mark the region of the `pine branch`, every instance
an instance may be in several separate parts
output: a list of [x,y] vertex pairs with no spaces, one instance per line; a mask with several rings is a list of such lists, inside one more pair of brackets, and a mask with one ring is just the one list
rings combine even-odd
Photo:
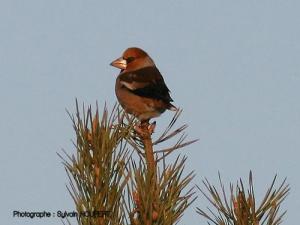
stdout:
[[192,172],[184,176],[184,168],[187,158],[178,156],[174,163],[168,165],[162,161],[158,166],[157,171],[157,178],[155,181],[147,171],[147,166],[141,161],[137,164],[133,161],[129,170],[132,171],[132,182],[129,182],[127,193],[127,197],[133,201],[133,205],[128,206],[128,213],[130,214],[131,224],[146,224],[169,225],[176,224],[182,216],[185,210],[193,203],[196,198],[195,195],[194,188],[187,189],[191,181],[194,177],[194,173]]
[[[188,174],[185,178],[182,174],[186,160],[186,156],[181,159],[177,158],[176,162],[172,165],[166,165],[166,157],[175,150],[189,145],[197,140],[184,142],[186,138],[186,134],[181,134],[188,126],[184,125],[174,131],[171,131],[182,111],[178,111],[174,116],[166,129],[154,144],[151,137],[153,125],[146,121],[135,127],[136,135],[131,139],[140,157],[139,165],[132,159],[132,165],[129,170],[132,175],[130,180],[131,184],[127,191],[128,199],[134,200],[134,208],[126,207],[130,217],[130,223],[136,225],[144,224],[149,225],[155,224],[168,225],[176,224],[183,214],[185,210],[195,199],[193,189],[191,189],[184,194],[184,190],[194,177],[193,173]],[[179,133],[181,135],[174,146],[164,150],[156,151],[153,150],[153,145],[157,145],[176,137]],[[162,155],[158,159],[158,154]]]
[[262,201],[258,207],[255,197],[252,173],[250,170],[249,179],[249,188],[246,190],[241,179],[237,184],[235,188],[230,183],[230,188],[231,194],[228,198],[219,173],[219,181],[221,189],[220,193],[215,186],[211,185],[206,178],[203,182],[206,191],[198,187],[203,196],[208,200],[215,210],[207,208],[208,212],[197,207],[197,213],[207,219],[215,225],[259,225],[276,225],[280,224],[285,213],[279,214],[279,209],[282,202],[288,194],[290,189],[285,180],[281,183],[278,189],[274,189],[276,178],[275,176]]
[[78,212],[78,224],[85,225],[98,224],[107,224],[116,225],[125,224],[124,221],[125,216],[122,201],[122,194],[128,179],[125,174],[126,166],[130,153],[126,146],[125,140],[130,136],[132,127],[124,125],[123,121],[125,117],[124,113],[120,112],[119,108],[115,106],[110,114],[105,105],[101,120],[99,120],[99,112],[97,106],[95,115],[93,115],[90,105],[86,111],[83,105],[82,113],[82,117],[76,100],[76,116],[69,113],[76,135],[76,139],[74,143],[76,150],[76,154],[69,155],[65,153],[64,157],[59,154],[62,159],[68,175],[70,183],[69,182],[68,190],[74,201]]

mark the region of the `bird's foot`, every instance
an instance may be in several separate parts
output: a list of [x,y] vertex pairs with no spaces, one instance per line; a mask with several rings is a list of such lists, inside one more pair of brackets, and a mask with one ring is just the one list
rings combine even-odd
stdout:
[[154,132],[154,130],[156,126],[156,122],[154,122],[150,124],[149,121],[141,121],[141,123],[135,126],[134,125],[134,130],[141,136],[151,136]]
[[153,134],[156,126],[156,121],[155,121],[147,126],[149,127],[147,128],[150,134]]

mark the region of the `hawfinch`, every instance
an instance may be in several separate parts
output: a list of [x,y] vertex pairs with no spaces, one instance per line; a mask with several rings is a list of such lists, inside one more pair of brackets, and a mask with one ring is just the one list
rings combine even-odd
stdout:
[[152,118],[157,117],[165,111],[166,109],[176,111],[176,107],[171,104],[173,100],[170,96],[168,87],[167,87],[161,74],[148,54],[140,48],[133,47],[127,49],[120,58],[113,61],[111,65],[120,69],[121,69],[120,73],[116,79],[115,90],[118,101],[127,113],[132,114],[138,118],[141,122],[145,122]]

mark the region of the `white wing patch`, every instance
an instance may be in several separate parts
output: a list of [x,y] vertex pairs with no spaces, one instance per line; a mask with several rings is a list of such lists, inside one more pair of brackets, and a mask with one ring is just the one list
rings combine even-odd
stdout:
[[135,90],[136,88],[134,84],[134,82],[130,83],[124,81],[120,81],[121,84],[127,88],[131,90]]

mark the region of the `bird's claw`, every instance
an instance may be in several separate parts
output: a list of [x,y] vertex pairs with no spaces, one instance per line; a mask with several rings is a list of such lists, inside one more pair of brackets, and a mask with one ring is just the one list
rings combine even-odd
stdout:
[[154,122],[148,125],[148,130],[150,134],[153,134],[156,126],[156,121],[154,121]]
[[140,136],[151,135],[153,134],[156,126],[156,121],[152,122],[154,123],[149,124],[148,122],[146,123],[141,122],[141,123],[135,126],[134,125],[134,129]]

